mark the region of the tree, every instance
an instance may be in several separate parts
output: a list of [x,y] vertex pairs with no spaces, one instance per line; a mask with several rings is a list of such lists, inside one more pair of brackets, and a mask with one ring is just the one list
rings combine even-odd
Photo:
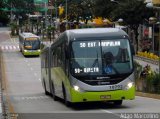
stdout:
[[[90,16],[92,16],[92,0],[67,0],[67,19],[68,21],[72,21],[76,20],[78,22],[80,18],[85,19]],[[60,15],[60,18],[65,19],[66,15],[66,0],[59,0],[57,1],[56,2],[57,6],[63,6],[64,10],[63,14]]]
[[17,12],[18,13],[24,13],[22,14],[27,13],[31,13],[35,10],[34,1],[32,0],[8,0],[7,3],[7,5],[10,5],[7,7],[11,8],[12,6],[13,11]]
[[[122,18],[127,26],[128,26],[132,29],[133,29],[135,33],[135,38],[138,46],[138,28],[139,24],[143,23],[144,19],[148,19],[149,17],[154,15],[153,10],[151,10],[147,9],[145,3],[144,5],[144,1],[132,0],[119,0],[116,2],[110,2],[110,0],[96,0],[96,3],[94,3],[98,6],[96,6],[94,11],[98,11],[99,9],[99,12],[97,12],[93,13],[97,16],[101,16],[106,17],[108,16],[112,21],[116,21],[120,18]],[[105,4],[101,4],[101,5],[99,4],[103,2]]]
[[[139,44],[138,43],[138,28],[140,23],[141,25],[144,21],[144,19],[149,19],[150,16],[154,16],[153,10],[150,10],[146,8],[146,6],[143,1],[131,0],[121,0],[125,2],[123,2],[119,5],[118,9],[115,9],[112,13],[113,18],[111,18],[115,20],[119,18],[120,18],[124,19],[125,23],[132,29],[134,30],[136,43],[137,43],[137,47]],[[126,2],[126,4],[123,3]],[[138,47],[137,48],[138,51]]]
[[5,7],[4,2],[4,0],[1,0],[0,3],[0,9],[1,7],[0,12],[0,24],[2,25],[6,25],[8,22],[9,21],[7,13],[4,11],[4,5]]
[[114,7],[115,3],[114,5],[110,0],[95,0],[93,3],[93,8],[92,6],[94,16],[96,17],[100,17],[107,18],[105,17],[109,18],[113,17],[111,16],[111,12],[115,9],[115,5]]

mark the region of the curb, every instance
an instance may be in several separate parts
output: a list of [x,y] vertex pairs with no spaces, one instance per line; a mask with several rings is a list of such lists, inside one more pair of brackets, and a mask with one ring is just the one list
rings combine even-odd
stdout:
[[[2,113],[2,93],[0,89],[0,114],[3,114]],[[1,116],[2,115],[0,115],[0,116]]]
[[136,92],[136,96],[146,97],[155,99],[159,99],[160,101],[160,94],[156,94],[146,93],[140,92]]

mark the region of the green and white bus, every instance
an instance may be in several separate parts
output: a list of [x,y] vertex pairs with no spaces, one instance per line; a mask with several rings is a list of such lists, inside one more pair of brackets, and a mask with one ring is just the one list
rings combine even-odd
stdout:
[[131,100],[135,98],[135,88],[134,75],[133,54],[130,42],[127,34],[123,30],[115,28],[91,28],[89,29],[81,29],[67,30],[59,36],[55,42],[49,47],[43,48],[41,56],[41,75],[42,83],[46,94],[52,94],[55,101],[58,97],[64,99],[65,104],[68,105],[72,103],[80,102],[101,101],[110,101],[117,105],[121,105],[123,100]]
[[20,33],[19,36],[19,46],[20,50],[24,56],[25,56],[40,55],[41,49],[40,51],[41,40],[40,42],[40,37],[34,34],[27,32],[22,32],[24,33]]

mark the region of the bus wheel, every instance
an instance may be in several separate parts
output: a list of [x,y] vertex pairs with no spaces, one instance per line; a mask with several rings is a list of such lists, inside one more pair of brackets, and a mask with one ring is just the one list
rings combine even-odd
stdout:
[[44,79],[43,80],[44,90],[46,95],[47,95],[51,94],[46,90],[46,85]]
[[68,101],[67,100],[66,91],[64,87],[64,85],[61,87],[63,88],[63,92],[64,102],[67,107],[70,107],[71,105],[72,104]]
[[116,100],[115,102],[114,100],[114,105],[122,105],[122,102],[124,101],[120,100]]
[[55,90],[53,82],[52,85],[52,90],[51,88],[52,94],[54,101],[57,101],[58,99],[58,98],[55,94]]

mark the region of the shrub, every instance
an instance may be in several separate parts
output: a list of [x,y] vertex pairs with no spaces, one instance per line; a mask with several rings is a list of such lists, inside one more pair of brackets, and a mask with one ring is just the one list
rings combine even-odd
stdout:
[[11,35],[14,36],[19,34],[19,25],[16,24],[16,22],[12,22],[11,24],[10,22],[11,31]]
[[160,93],[160,74],[155,73],[152,81],[152,84],[154,88],[154,92],[156,93]]
[[160,57],[159,57],[156,55],[152,53],[148,52],[144,51],[146,52],[139,52],[138,51],[137,56],[145,57],[153,60],[158,60]]
[[142,64],[141,66],[138,62],[134,61],[135,73],[135,79],[136,79],[140,78],[140,74],[142,70]]

